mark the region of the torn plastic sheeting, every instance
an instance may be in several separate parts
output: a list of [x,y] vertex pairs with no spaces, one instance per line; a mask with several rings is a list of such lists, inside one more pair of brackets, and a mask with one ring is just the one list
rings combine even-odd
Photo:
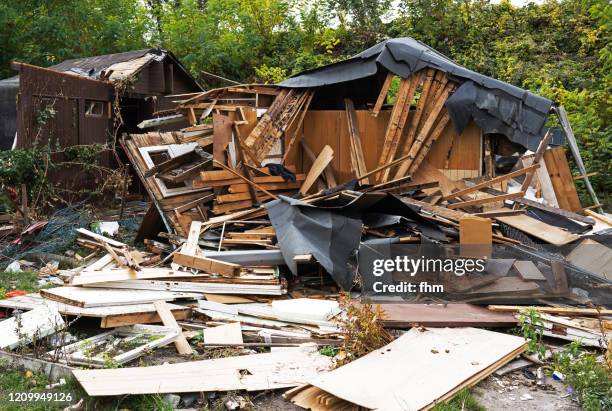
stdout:
[[301,201],[282,196],[281,199],[270,202],[265,205],[271,222],[275,230],[285,262],[293,274],[297,274],[297,265],[293,259],[295,255],[306,254],[312,254],[316,259],[342,288],[346,290],[350,289],[353,283],[354,271],[347,263],[358,248],[362,229],[362,224],[360,220],[347,217],[337,213],[315,207]]
[[520,88],[467,69],[461,66],[432,48],[412,38],[398,38],[384,41],[347,60],[304,72],[278,84],[284,87],[317,87],[345,82],[373,76],[378,72],[380,65],[399,76],[405,78],[425,68],[431,67],[448,73],[452,79],[463,83],[455,93],[448,100],[446,105],[456,130],[461,133],[472,118],[486,133],[497,132],[507,135],[511,140],[531,149],[535,149],[543,134],[543,128],[552,104],[550,100]]
[[423,236],[439,241],[448,241],[446,235],[436,226],[419,215],[414,208],[403,202],[393,195],[385,193],[370,193],[346,192],[332,200],[322,201],[316,206],[298,200],[283,196],[279,199],[266,204],[270,220],[275,229],[283,258],[293,273],[297,275],[297,265],[293,260],[294,256],[302,254],[312,254],[339,285],[346,290],[352,287],[356,271],[354,264],[356,258],[352,258],[359,247],[362,229],[362,223],[368,216],[384,214],[389,216],[387,223],[402,221],[412,228],[421,232]]

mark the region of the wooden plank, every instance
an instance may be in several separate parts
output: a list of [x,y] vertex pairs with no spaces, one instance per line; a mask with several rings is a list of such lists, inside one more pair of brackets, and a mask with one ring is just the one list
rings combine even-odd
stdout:
[[[383,164],[393,160],[395,157],[406,123],[411,104],[418,85],[421,80],[421,75],[418,73],[409,78],[400,80],[400,85],[389,123],[387,129],[381,155],[379,160],[379,164]],[[378,182],[384,182],[388,180],[390,173],[390,169],[386,168],[377,177]]]
[[71,280],[71,285],[82,285],[102,282],[143,279],[170,278],[180,276],[185,276],[185,273],[177,272],[173,270],[165,268],[154,268],[144,267],[139,271],[127,268],[125,269],[109,269],[92,272],[82,273],[73,277]]
[[429,105],[435,98],[435,94],[429,92],[432,92],[432,85],[437,71],[429,67],[427,70],[425,79],[423,83],[416,109],[410,121],[402,154],[407,154],[413,142],[419,127],[424,110],[426,105]]
[[330,146],[326,145],[321,151],[309,171],[299,191],[301,194],[305,195],[309,190],[312,186],[318,177],[322,174],[324,170],[333,159],[334,153]]
[[465,201],[456,203],[452,203],[447,206],[450,209],[464,208],[469,206],[473,206],[487,204],[494,202],[503,201],[515,198],[524,196],[526,192],[514,192],[516,193],[511,193],[483,198]]
[[[345,401],[367,409],[394,410],[420,410],[428,409],[450,397],[460,390],[475,384],[511,360],[527,348],[523,338],[476,328],[413,328],[391,343],[348,364],[309,380],[309,384]],[[307,408],[312,408],[311,404],[298,404]],[[368,380],[367,389],[360,382]],[[287,392],[286,397],[291,399],[292,395]],[[389,381],[395,382],[389,386]]]
[[74,370],[73,374],[89,396],[155,394],[185,392],[203,392],[245,390],[250,391],[284,388],[298,386],[315,377],[319,373],[331,368],[331,359],[318,353],[304,350],[285,350],[272,353],[256,354],[146,367],[136,367],[94,370]]
[[395,178],[404,176],[411,168],[412,164],[417,157],[421,148],[427,139],[438,116],[443,108],[444,104],[446,101],[449,93],[453,90],[455,86],[453,83],[449,83],[436,98],[431,111],[431,114],[426,118],[424,123],[420,129],[418,134],[410,148],[407,161],[400,164],[395,175]]
[[482,188],[489,187],[493,185],[514,177],[519,176],[537,169],[539,166],[537,163],[532,165],[510,173],[487,180],[477,184],[458,191],[454,192],[449,195],[443,197],[443,200],[446,200],[462,196],[473,192],[478,190]]
[[513,200],[524,205],[542,210],[565,217],[587,224],[592,225],[596,224],[594,220],[588,217],[569,211],[553,207],[550,207],[535,201],[530,200],[526,198],[520,198]]
[[512,315],[508,313],[504,315],[490,315],[491,311],[477,305],[460,303],[454,304],[404,304],[384,303],[379,305],[386,314],[381,321],[382,325],[389,328],[412,328],[416,326],[433,327],[511,327],[517,324],[517,319]]
[[112,239],[96,233],[90,231],[83,228],[79,228],[75,230],[81,234],[86,236],[99,242],[106,243],[114,247],[122,248],[127,246],[126,244]]
[[227,324],[215,327],[207,328],[203,330],[204,342],[206,344],[217,344],[221,345],[228,344],[243,344],[241,325],[238,321],[233,323]]
[[577,212],[582,210],[582,206],[580,202],[568,163],[566,157],[565,151],[563,147],[555,147],[544,151],[543,156],[553,187],[560,208],[570,211]]
[[516,260],[513,265],[521,277],[525,280],[541,281],[545,281],[546,279],[544,276],[532,261],[520,261]]
[[[350,153],[353,166],[356,171],[356,175],[361,175],[367,172],[361,139],[353,101],[349,98],[345,98],[345,109],[349,133],[350,145]],[[367,178],[362,182],[365,184],[370,184]]]
[[164,325],[165,326],[179,331],[178,335],[174,341],[177,352],[182,355],[190,355],[194,353],[194,351],[190,346],[186,339],[182,334],[181,327],[177,323],[175,318],[172,313],[169,309],[165,301],[157,301],[153,303],[156,310]]
[[[298,189],[303,185],[298,181],[294,182],[272,183],[263,183],[259,184],[263,189],[270,191],[281,191],[294,190]],[[237,184],[233,184],[228,187],[228,193],[242,193],[248,191],[248,184],[244,183],[239,183]]]
[[526,309],[532,309],[543,313],[552,314],[556,314],[564,316],[593,316],[597,317],[602,316],[612,316],[612,310],[603,308],[588,308],[566,307],[555,307],[533,306],[502,305],[489,305],[488,309],[492,311],[512,313],[519,312]]
[[574,241],[580,237],[578,235],[572,234],[559,228],[545,223],[525,215],[513,216],[495,217],[495,219],[510,226],[533,236],[539,239],[555,245],[564,245]]
[[174,255],[173,260],[177,264],[203,271],[207,273],[219,274],[219,275],[232,277],[238,275],[240,270],[240,265],[235,264],[212,259],[200,256],[185,255],[185,254],[179,252]]
[[[330,162],[325,169],[323,173],[324,178],[328,188],[335,187],[337,185],[333,170]],[[300,141],[304,153],[309,159],[311,163],[315,163],[316,157],[305,140]]]
[[309,94],[309,95],[300,115],[299,119],[296,125],[295,130],[291,138],[285,148],[285,152],[282,159],[281,164],[285,165],[287,158],[294,148],[297,140],[302,137],[303,130],[302,125],[312,99],[315,93],[313,92]]
[[589,209],[583,209],[584,213],[605,224],[611,227],[612,227],[612,219],[608,217],[605,215],[599,214]]
[[[540,142],[538,147],[533,157],[532,165],[539,164],[544,154],[549,143],[552,138],[552,131],[548,130],[544,137]],[[535,172],[533,171],[526,174],[525,178],[521,186],[520,191],[527,191],[533,179]],[[520,207],[516,202],[513,206],[514,210]]]
[[612,281],[612,251],[609,247],[591,239],[584,239],[566,258],[566,260],[577,267]]
[[492,253],[492,222],[490,219],[472,216],[460,218],[459,224],[460,248],[461,255],[467,257],[486,258],[490,258]]
[[408,172],[410,175],[414,173],[418,169],[429,153],[431,147],[437,140],[443,131],[446,127],[450,120],[450,116],[448,112],[444,111],[430,135],[428,136],[423,145],[420,149],[418,154],[410,166]]
[[[84,317],[101,318],[101,328],[110,328],[119,326],[128,325],[161,322],[152,303],[102,307],[83,308],[75,306],[44,299],[38,294],[29,294],[25,296],[19,296],[4,300],[0,300],[0,307],[12,309],[31,310],[44,305],[55,307],[62,315],[68,315],[78,317]],[[191,312],[190,308],[172,304],[168,304],[175,317],[182,320],[186,319]]]
[[39,294],[46,299],[85,308],[152,303],[159,300],[170,301],[181,298],[194,298],[200,294],[178,292],[130,290],[123,290],[96,288],[96,289],[80,287],[63,286],[49,289],[41,289]]
[[386,76],[374,106],[371,113],[375,117],[377,117],[380,111],[386,100],[387,95],[393,79],[395,73],[388,72]]
[[181,249],[181,253],[188,255],[196,255],[199,248],[198,245],[199,237],[201,232],[202,222],[200,221],[196,221],[192,220],[187,240],[183,245]]

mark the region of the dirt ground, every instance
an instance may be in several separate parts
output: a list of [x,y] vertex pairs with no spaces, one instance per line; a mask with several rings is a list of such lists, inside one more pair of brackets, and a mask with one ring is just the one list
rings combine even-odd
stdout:
[[500,377],[491,376],[484,380],[472,389],[472,394],[477,401],[488,410],[499,411],[530,411],[534,410],[543,411],[573,411],[583,409],[571,399],[562,383],[547,377],[543,386],[536,385],[535,381],[527,379],[519,370]]

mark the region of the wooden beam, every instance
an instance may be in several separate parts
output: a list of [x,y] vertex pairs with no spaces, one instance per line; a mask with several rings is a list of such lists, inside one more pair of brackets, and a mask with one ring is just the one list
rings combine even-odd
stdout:
[[318,177],[322,174],[324,170],[327,166],[333,159],[333,152],[332,148],[327,144],[321,151],[313,164],[310,169],[299,191],[303,195],[307,193],[314,183]]
[[174,342],[176,348],[178,353],[182,355],[189,355],[194,354],[194,350],[190,346],[185,337],[183,336],[181,328],[176,321],[175,317],[169,309],[165,301],[157,301],[153,303],[156,310],[164,326],[179,330],[179,332]]
[[174,254],[173,262],[183,266],[197,269],[207,273],[216,274],[228,277],[233,277],[238,275],[240,270],[240,265],[212,259],[200,256],[187,255],[181,252]]
[[[336,187],[337,183],[330,162],[325,169],[323,173],[324,178],[328,188]],[[305,154],[313,164],[317,158],[316,157],[306,142],[303,139],[300,143]]]
[[395,73],[389,72],[388,73],[384,81],[380,92],[376,102],[371,112],[374,117],[377,117],[380,111],[386,100],[387,95]]
[[423,146],[421,147],[417,156],[412,163],[408,171],[408,174],[411,175],[416,172],[421,164],[425,159],[430,150],[432,145],[435,143],[442,133],[446,126],[450,120],[450,115],[445,111],[441,118],[438,122],[435,127],[431,133],[427,138]]
[[465,195],[486,187],[490,187],[492,185],[506,180],[535,170],[540,167],[539,164],[534,164],[532,165],[515,171],[504,175],[493,178],[477,184],[473,186],[454,192],[449,195],[443,197],[442,200],[447,200]]
[[461,202],[457,203],[449,204],[446,208],[452,209],[463,208],[469,206],[474,206],[478,205],[487,204],[493,202],[501,201],[517,197],[521,197],[525,195],[525,192],[517,192],[515,193],[510,193],[502,195],[484,198],[466,201]]
[[285,152],[282,159],[281,164],[284,165],[288,156],[293,149],[298,138],[302,130],[301,128],[306,114],[308,110],[310,104],[314,95],[314,92],[311,92],[309,95],[300,115],[299,119],[297,123],[295,131],[292,136],[289,142],[285,148]]
[[[546,134],[541,141],[535,153],[532,164],[533,165],[539,164],[549,143],[552,138],[552,131],[548,130]],[[535,170],[531,172],[527,173],[521,187],[520,192],[526,192],[532,181],[535,174]],[[516,209],[521,206],[516,202],[512,208]]]
[[456,87],[451,83],[446,86],[439,95],[433,106],[430,116],[426,119],[408,153],[408,160],[400,165],[395,175],[395,178],[403,177],[411,168],[412,164],[417,157],[421,148],[427,139],[437,118],[443,107],[443,106],[447,99],[449,93]]
[[532,309],[539,312],[549,314],[556,314],[568,316],[608,316],[612,315],[612,310],[603,308],[587,308],[565,307],[554,307],[532,306],[502,305],[489,305],[488,309],[492,311],[503,312],[518,312],[525,309]]
[[[358,123],[353,101],[349,98],[345,98],[345,110],[347,119],[349,139],[350,141],[350,148],[351,162],[357,176],[366,173],[367,171],[360,134],[358,127]],[[369,184],[368,179],[365,179],[364,184]]]
[[188,237],[181,250],[182,254],[189,255],[195,256],[198,250],[198,245],[199,237],[201,232],[202,222],[200,221],[192,221],[190,227],[189,234],[188,232]]
[[254,187],[259,190],[265,193],[276,200],[279,197],[270,192],[266,190],[258,184],[241,175],[241,174],[233,170],[220,162],[214,160],[215,163],[225,170],[230,172]]
[[[421,81],[421,74],[418,73],[408,78],[400,80],[400,86],[386,131],[385,138],[379,159],[379,164],[391,161],[395,157],[398,146],[405,127],[412,101],[418,85]],[[382,171],[378,176],[377,181],[382,182],[387,181],[391,170],[387,168]]]

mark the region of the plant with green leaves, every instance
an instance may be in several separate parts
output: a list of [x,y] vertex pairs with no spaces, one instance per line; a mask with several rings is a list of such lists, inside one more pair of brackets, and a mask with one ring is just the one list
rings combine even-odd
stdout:
[[545,357],[546,347],[542,342],[544,324],[541,318],[541,313],[533,307],[524,309],[520,312],[518,318],[520,325],[520,330],[523,336],[528,343],[527,352],[533,354],[537,354],[538,358],[542,359]]

